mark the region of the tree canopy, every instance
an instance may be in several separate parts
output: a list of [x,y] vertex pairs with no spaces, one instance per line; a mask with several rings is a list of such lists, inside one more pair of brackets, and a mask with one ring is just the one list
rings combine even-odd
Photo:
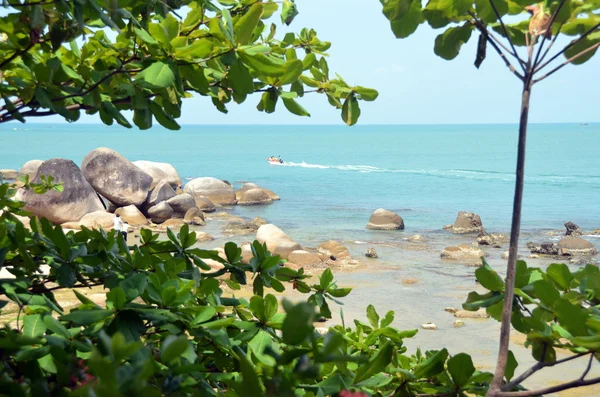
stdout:
[[70,122],[78,120],[82,112],[99,115],[103,123],[110,125],[115,122],[126,127],[133,126],[122,111],[133,111],[132,123],[142,129],[151,128],[154,121],[169,129],[178,129],[182,100],[195,94],[207,97],[218,110],[226,114],[229,103],[242,103],[252,94],[258,93],[257,110],[269,113],[274,112],[278,102],[295,115],[310,116],[297,100],[307,93],[324,93],[330,105],[340,110],[343,120],[349,125],[355,124],[360,116],[359,100],[373,101],[379,95],[375,90],[349,84],[329,69],[326,58],[330,43],[319,39],[315,31],[307,28],[278,37],[276,24],[268,22],[279,15],[283,24],[290,25],[299,11],[292,0],[279,1],[235,0],[160,1],[134,0],[105,1],[89,0],[5,0],[3,4],[8,14],[0,18],[0,93],[5,103],[0,108],[0,122],[58,114]]

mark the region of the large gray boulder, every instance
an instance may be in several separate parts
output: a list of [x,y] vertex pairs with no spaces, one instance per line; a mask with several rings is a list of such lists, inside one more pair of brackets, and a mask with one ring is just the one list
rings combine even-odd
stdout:
[[568,236],[561,239],[558,244],[558,247],[562,255],[571,256],[591,256],[597,254],[597,251],[593,244],[583,238],[577,237]]
[[18,177],[22,176],[23,175],[28,175],[31,181],[37,174],[37,172],[39,168],[44,161],[43,160],[39,160],[35,159],[37,160],[32,160],[28,161],[19,169],[18,173]]
[[156,205],[161,202],[166,201],[176,196],[176,194],[172,187],[164,180],[158,183],[153,190],[149,192],[146,200],[143,207],[147,209]]
[[241,197],[243,192],[248,190],[255,189],[260,189],[264,191],[270,199],[274,201],[276,200],[280,200],[280,198],[277,194],[270,190],[260,186],[254,183],[246,182],[248,183],[244,183],[240,189],[236,191],[236,197],[239,201]]
[[92,212],[105,210],[98,196],[81,171],[73,161],[65,159],[55,158],[43,162],[38,169],[37,175],[33,178],[33,182],[37,183],[41,182],[40,175],[53,176],[55,183],[61,183],[63,188],[62,192],[51,190],[43,194],[37,194],[30,190],[19,189],[16,199],[28,203],[24,208],[40,218],[44,217],[56,224],[61,224],[67,222],[77,222],[85,215]]
[[170,219],[173,215],[173,211],[169,204],[163,201],[152,207],[148,211],[148,215],[154,223],[159,224],[164,222]]
[[208,213],[216,211],[216,207],[214,203],[209,199],[205,197],[195,197],[195,202],[197,207],[202,211],[206,213]]
[[391,211],[380,208],[373,212],[369,220],[367,227],[368,229],[377,230],[393,230],[404,229],[404,222],[402,218],[397,214]]
[[484,230],[480,216],[474,213],[460,211],[453,225],[450,225],[444,228],[456,234],[479,233],[483,233]]
[[218,179],[210,177],[203,177],[194,179],[187,183],[184,188],[184,192],[196,197],[207,197],[214,203],[222,205],[231,205],[236,204],[237,200],[236,199],[235,192],[232,186]]
[[118,208],[113,212],[119,215],[124,221],[133,226],[136,225],[147,225],[148,221],[142,213],[137,207],[133,205]]
[[183,194],[176,195],[168,199],[167,202],[172,208],[174,212],[173,216],[177,218],[183,218],[189,209],[196,208],[196,202],[193,196],[187,193],[181,193]]
[[181,186],[181,180],[176,169],[171,165],[172,164],[156,162],[141,160],[135,161],[132,163],[134,164],[148,174],[153,178],[153,185],[157,184],[161,181],[166,181],[174,190]]
[[82,163],[82,170],[86,178],[95,190],[101,194],[113,203],[119,206],[126,206],[132,204],[138,206],[142,205],[147,199],[153,181],[152,177],[117,152],[111,149],[102,147],[94,150],[87,154]]
[[273,201],[264,190],[260,189],[249,189],[241,192],[239,196],[237,204],[240,205],[260,205],[271,204]]

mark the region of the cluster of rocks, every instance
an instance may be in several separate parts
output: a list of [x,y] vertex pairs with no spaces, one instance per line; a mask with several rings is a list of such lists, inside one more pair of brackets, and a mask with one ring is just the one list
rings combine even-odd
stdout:
[[[544,242],[542,243],[528,242],[527,247],[531,253],[533,258],[541,256],[555,258],[573,257],[584,258],[589,258],[597,254],[597,250],[592,243],[580,237],[583,233],[581,229],[577,225],[572,222],[568,222],[564,224],[566,230],[563,237],[558,243],[554,242]],[[576,262],[578,259],[571,259]]]
[[[275,193],[252,183],[246,183],[236,192],[228,182],[209,177],[193,179],[182,188],[181,180],[175,168],[171,164],[148,161],[130,161],[110,148],[97,148],[86,155],[79,168],[71,159],[30,160],[19,170],[0,170],[5,180],[16,180],[22,175],[28,175],[31,181],[37,183],[41,181],[41,176],[52,176],[55,182],[62,184],[63,191],[51,191],[40,195],[25,189],[19,189],[15,198],[26,203],[25,209],[39,217],[44,217],[56,224],[60,224],[69,229],[77,229],[83,226],[90,228],[111,228],[116,213],[132,226],[143,226],[151,223],[172,226],[184,224],[204,225],[204,213],[215,211],[217,206],[234,204],[247,205],[268,204],[279,198]],[[257,225],[252,232],[257,230]]]

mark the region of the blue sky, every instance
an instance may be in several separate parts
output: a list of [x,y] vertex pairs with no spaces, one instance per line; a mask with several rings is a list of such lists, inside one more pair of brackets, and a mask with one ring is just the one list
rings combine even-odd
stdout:
[[[508,123],[517,123],[519,114],[521,82],[510,73],[493,50],[488,47],[488,57],[478,71],[473,65],[477,38],[474,34],[457,59],[450,62],[437,57],[433,52],[434,38],[442,31],[435,31],[423,24],[412,37],[401,40],[395,39],[382,12],[379,0],[296,0],[300,13],[290,28],[279,25],[278,37],[283,37],[286,31],[298,32],[304,27],[315,28],[321,40],[332,41],[329,62],[330,70],[337,72],[349,83],[375,88],[381,93],[378,100],[371,103],[361,102],[362,116],[359,123],[364,124]],[[598,56],[582,66],[568,66],[535,87],[532,97],[530,122],[599,122],[600,118],[595,97],[599,63]],[[277,112],[269,115],[255,110],[259,96],[249,97],[243,105],[230,104],[228,115],[223,115],[214,108],[208,98],[201,97],[185,100],[180,124],[342,124],[339,111],[329,106],[324,96],[313,94],[301,99],[301,103],[313,117],[303,118],[292,115],[282,106],[278,106]],[[100,122],[96,117],[81,117],[83,122]],[[35,120],[39,122],[60,121],[46,118]]]

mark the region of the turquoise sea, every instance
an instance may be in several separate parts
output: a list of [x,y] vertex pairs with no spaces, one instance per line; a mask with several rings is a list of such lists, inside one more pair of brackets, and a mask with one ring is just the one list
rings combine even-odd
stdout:
[[[459,209],[479,213],[487,229],[505,231],[509,228],[513,193],[517,127],[513,125],[362,125],[352,127],[338,126],[188,125],[175,132],[153,127],[151,131],[128,130],[123,127],[85,124],[12,124],[0,126],[0,147],[4,148],[0,161],[0,168],[19,168],[27,159],[70,158],[79,164],[87,152],[101,145],[116,150],[131,160],[149,160],[172,163],[177,169],[183,181],[193,177],[211,176],[237,183],[251,181],[276,191],[283,199],[268,207],[240,209],[247,216],[258,215],[287,229],[298,229],[317,238],[342,236],[364,240],[365,226],[372,211],[380,207],[396,211],[404,218],[409,233],[437,229],[453,221]],[[600,155],[600,124],[532,124],[529,133],[523,221],[524,230],[559,229],[565,221],[572,221],[584,228],[600,228]],[[264,159],[270,155],[282,156],[285,166],[269,166]]]

